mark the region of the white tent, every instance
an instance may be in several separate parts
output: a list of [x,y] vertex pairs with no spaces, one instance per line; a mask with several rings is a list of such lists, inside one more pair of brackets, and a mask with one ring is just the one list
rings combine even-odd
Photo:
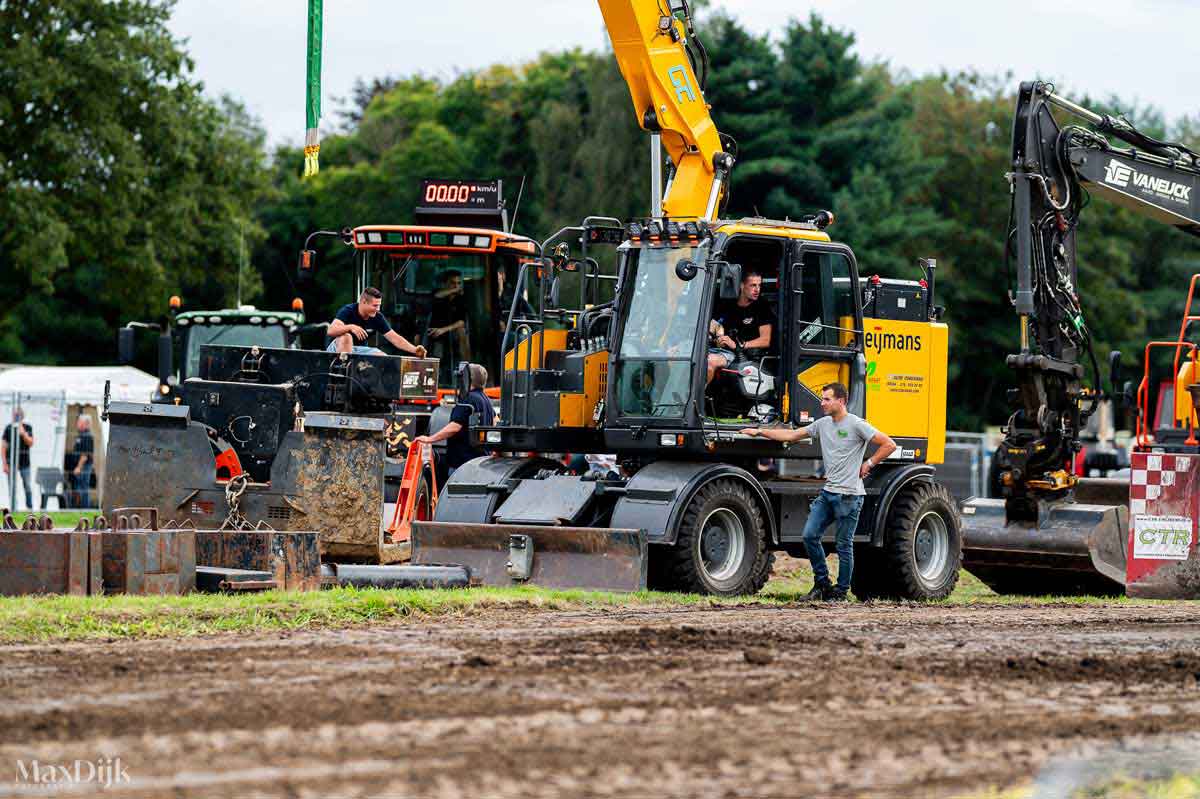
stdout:
[[[16,367],[0,372],[0,434],[11,421],[14,408],[19,405],[24,412],[26,422],[33,427],[34,441],[30,456],[34,508],[41,506],[41,491],[36,478],[38,468],[63,468],[66,454],[73,450],[76,431],[76,419],[80,413],[92,416],[97,479],[102,475],[107,428],[100,420],[105,382],[110,382],[112,400],[149,402],[159,383],[154,376],[129,366],[85,367]],[[24,507],[23,489],[5,478],[0,483],[0,506],[8,506],[15,490],[16,506]]]

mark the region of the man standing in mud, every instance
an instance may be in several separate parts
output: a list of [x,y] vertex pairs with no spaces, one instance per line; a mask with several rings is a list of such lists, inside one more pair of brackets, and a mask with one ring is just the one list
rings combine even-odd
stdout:
[[[850,588],[853,565],[853,537],[865,497],[864,479],[876,465],[896,450],[896,445],[890,437],[847,410],[848,391],[843,384],[836,382],[825,385],[822,390],[821,407],[825,415],[804,428],[750,428],[740,431],[745,435],[783,442],[795,442],[807,437],[814,437],[819,441],[826,482],[811,506],[803,535],[806,551],[814,572],[815,584],[807,596],[808,600],[845,601]],[[830,522],[836,522],[836,549],[838,556],[838,574],[836,586],[831,583],[821,538]],[[872,442],[879,448],[864,461],[865,451]]]

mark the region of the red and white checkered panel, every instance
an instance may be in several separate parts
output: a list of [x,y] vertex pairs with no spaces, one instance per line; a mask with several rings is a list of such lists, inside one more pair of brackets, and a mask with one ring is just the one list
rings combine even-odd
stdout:
[[[1136,535],[1139,516],[1150,527],[1177,525],[1180,535],[1190,526],[1189,560],[1198,557],[1196,546],[1197,520],[1200,516],[1200,455],[1134,452],[1131,457],[1129,532],[1126,554],[1126,589],[1129,596],[1192,597],[1193,588],[1181,593],[1175,575],[1181,561],[1175,558],[1139,556]],[[1148,517],[1157,517],[1157,521],[1146,521]]]
[[1191,497],[1190,487],[1200,456],[1141,453],[1134,453],[1132,457],[1130,493],[1130,514],[1144,514],[1194,516],[1190,503]]

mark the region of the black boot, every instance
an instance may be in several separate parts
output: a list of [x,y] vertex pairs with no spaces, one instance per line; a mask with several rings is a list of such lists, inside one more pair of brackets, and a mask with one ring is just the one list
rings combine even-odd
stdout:
[[827,595],[833,588],[832,584],[828,583],[818,583],[804,596],[804,601],[823,601]]

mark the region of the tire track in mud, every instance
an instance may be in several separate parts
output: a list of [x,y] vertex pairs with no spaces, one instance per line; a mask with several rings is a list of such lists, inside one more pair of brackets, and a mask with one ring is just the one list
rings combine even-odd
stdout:
[[0,650],[0,797],[21,791],[5,775],[19,758],[55,762],[121,755],[135,782],[120,789],[132,795],[453,796],[842,796],[951,795],[978,786],[1010,783],[1030,776],[1051,756],[1086,742],[1200,729],[1200,627],[1190,606],[861,606],[606,609],[569,612],[495,610],[468,618],[265,636],[15,647]]

